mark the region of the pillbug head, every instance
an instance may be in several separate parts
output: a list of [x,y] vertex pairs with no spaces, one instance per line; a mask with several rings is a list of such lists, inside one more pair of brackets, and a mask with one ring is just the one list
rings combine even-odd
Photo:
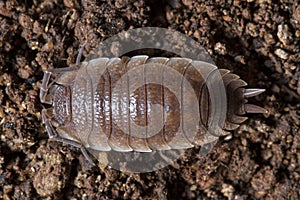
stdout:
[[70,121],[71,117],[71,109],[70,105],[71,95],[71,91],[69,87],[64,86],[56,84],[51,87],[51,91],[50,91],[52,95],[53,115],[54,119],[61,125],[63,125]]

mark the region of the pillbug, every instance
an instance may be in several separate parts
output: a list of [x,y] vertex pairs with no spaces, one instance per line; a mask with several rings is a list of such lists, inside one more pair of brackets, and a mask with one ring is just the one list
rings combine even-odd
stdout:
[[[266,109],[247,103],[247,98],[258,95],[264,91],[263,89],[245,89],[246,83],[237,76],[224,69],[219,69],[211,63],[176,57],[169,58],[163,57],[150,57],[142,55],[133,57],[111,58],[99,57],[86,62],[80,62],[81,51],[75,65],[68,68],[59,68],[45,71],[40,92],[40,101],[53,106],[42,110],[42,118],[49,136],[52,140],[66,143],[80,148],[84,156],[92,163],[91,153],[98,159],[101,152],[114,152],[119,154],[130,152],[137,152],[144,156],[155,152],[190,148],[196,145],[204,145],[216,140],[220,135],[227,135],[228,131],[236,129],[247,118],[243,115],[247,113],[265,113]],[[59,74],[53,82],[49,83],[51,74]]]

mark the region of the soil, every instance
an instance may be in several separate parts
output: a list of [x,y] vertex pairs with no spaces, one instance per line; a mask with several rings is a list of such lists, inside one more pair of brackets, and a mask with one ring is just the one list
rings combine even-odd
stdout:
[[[300,16],[300,3],[296,0],[273,1],[269,0],[221,0],[215,1],[205,0],[197,2],[192,0],[140,0],[90,1],[68,0],[43,0],[27,1],[8,0],[0,2],[0,171],[0,199],[183,199],[300,199]],[[221,138],[211,152],[205,158],[199,154],[199,147],[188,150],[183,158],[178,160],[175,164],[154,172],[139,174],[125,174],[114,169],[94,167],[89,168],[79,149],[55,142],[50,142],[41,118],[42,105],[39,99],[39,90],[44,71],[51,68],[71,66],[75,61],[80,45],[89,40],[84,49],[84,57],[99,42],[123,30],[148,26],[164,27],[176,30],[200,42],[212,56],[217,66],[229,69],[246,81],[251,88],[265,88],[266,92],[251,100],[267,109],[270,113],[253,115],[228,137]]]

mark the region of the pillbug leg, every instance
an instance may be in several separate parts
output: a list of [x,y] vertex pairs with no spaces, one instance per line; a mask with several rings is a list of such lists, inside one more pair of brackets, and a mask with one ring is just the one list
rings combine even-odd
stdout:
[[216,140],[214,141],[213,141],[209,143],[202,145],[200,149],[199,153],[201,156],[205,156],[209,153],[210,153],[213,148],[217,142],[217,140]]
[[95,163],[91,157],[90,157],[85,148],[81,143],[68,139],[59,137],[58,133],[52,125],[51,123],[51,119],[48,115],[47,113],[47,109],[43,109],[42,112],[42,120],[45,125],[47,131],[49,136],[50,140],[64,143],[70,145],[71,145],[77,148],[80,148],[81,151],[84,156],[93,167],[95,164]]

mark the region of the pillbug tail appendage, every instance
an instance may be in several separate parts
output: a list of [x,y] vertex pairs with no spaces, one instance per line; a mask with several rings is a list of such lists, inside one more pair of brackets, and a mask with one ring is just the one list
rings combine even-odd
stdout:
[[225,123],[224,128],[226,130],[233,130],[239,127],[240,124],[248,118],[244,116],[241,116],[247,113],[267,113],[267,110],[258,106],[252,104],[248,104],[247,98],[253,97],[260,94],[266,90],[262,89],[247,89],[243,88],[248,85],[245,81],[241,80],[239,76],[231,73],[227,70],[220,69],[222,75],[223,81],[226,89],[227,101],[227,114]]
[[[247,113],[266,113],[269,112],[265,109],[256,105],[250,104],[244,104],[244,112]],[[251,97],[256,96],[264,92],[266,90],[264,89],[245,89],[244,94],[244,98],[247,98]]]
[[264,92],[266,90],[264,89],[255,89],[251,88],[253,89],[246,89],[244,92],[244,97],[247,98],[251,97],[256,96]]
[[250,104],[245,104],[244,107],[244,109],[246,113],[261,113],[264,114],[262,113],[267,113],[269,112],[265,109],[256,105]]

